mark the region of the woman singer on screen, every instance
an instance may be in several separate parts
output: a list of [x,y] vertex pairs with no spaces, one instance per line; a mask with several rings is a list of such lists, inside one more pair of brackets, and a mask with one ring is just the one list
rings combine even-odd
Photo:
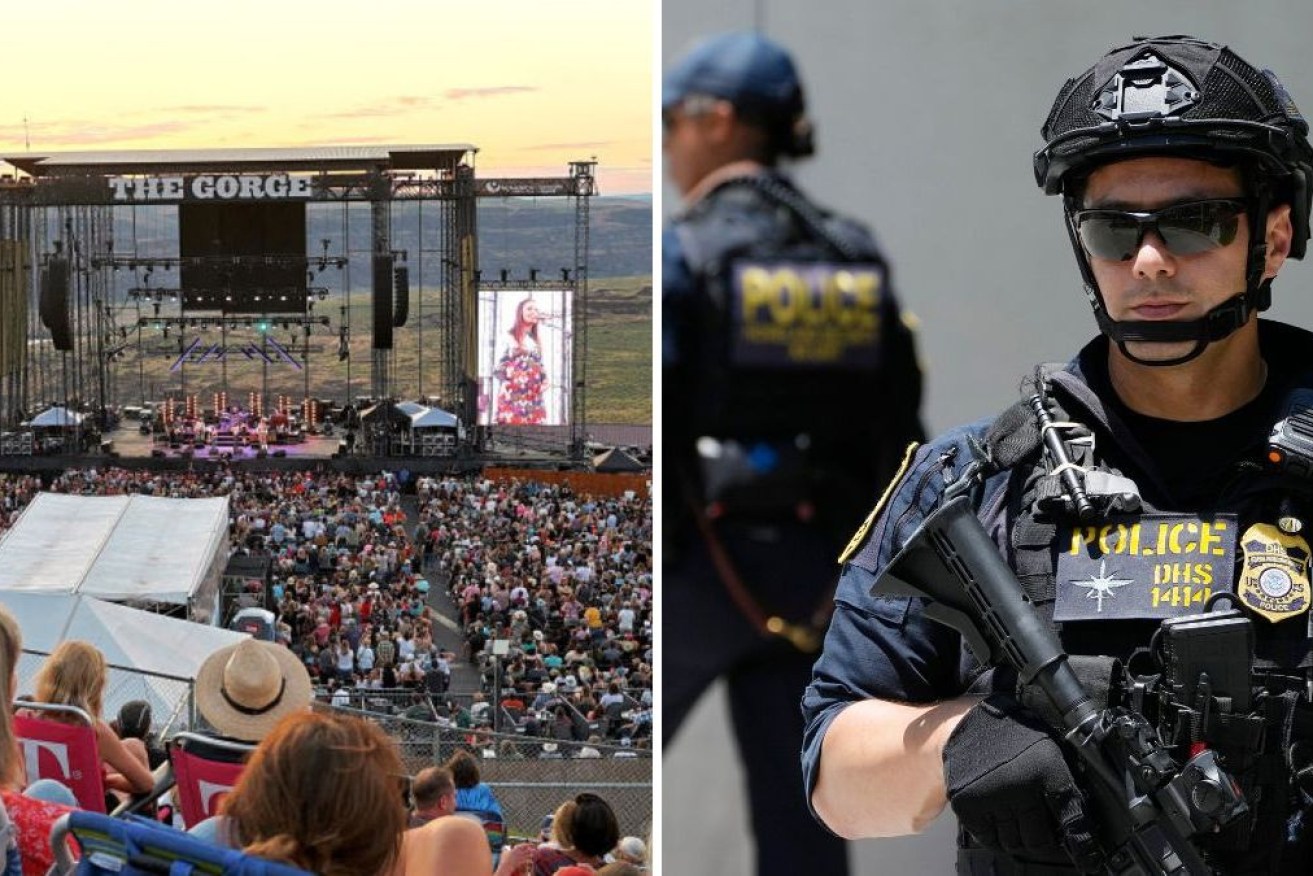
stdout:
[[533,298],[525,298],[517,305],[514,324],[509,331],[512,342],[502,355],[493,374],[501,384],[497,395],[494,422],[500,425],[525,425],[542,424],[547,420],[544,399],[547,383],[538,330],[542,317]]

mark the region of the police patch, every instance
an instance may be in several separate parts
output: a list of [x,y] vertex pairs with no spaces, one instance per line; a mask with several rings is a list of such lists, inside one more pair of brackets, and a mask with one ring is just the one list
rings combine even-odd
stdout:
[[871,368],[878,365],[881,333],[881,305],[884,277],[883,268],[877,264],[797,262],[742,262],[734,264],[731,284],[730,359],[734,365],[778,369],[817,368]]
[[1235,555],[1235,516],[1227,514],[1206,518],[1183,515],[1149,514],[1108,520],[1098,525],[1059,528],[1057,545],[1055,618],[1056,622],[1111,619],[1154,619],[1201,612],[1212,593],[1229,590]]
[[1258,523],[1248,528],[1242,537],[1243,563],[1237,593],[1242,604],[1272,622],[1277,622],[1308,611],[1313,590],[1310,586],[1309,573],[1310,548],[1307,542],[1301,535],[1287,534],[1272,524]]

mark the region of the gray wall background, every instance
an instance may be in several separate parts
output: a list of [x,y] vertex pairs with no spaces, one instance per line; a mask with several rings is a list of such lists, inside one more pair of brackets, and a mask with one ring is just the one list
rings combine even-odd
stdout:
[[[1013,400],[1020,378],[1034,362],[1068,359],[1096,331],[1061,223],[1057,198],[1046,198],[1034,184],[1030,158],[1039,143],[1039,129],[1061,84],[1090,65],[1104,51],[1137,35],[1185,33],[1229,44],[1250,62],[1275,69],[1303,111],[1313,111],[1313,6],[1305,0],[1251,0],[1245,3],[1109,0],[1095,4],[1042,0],[911,0],[804,2],[793,0],[662,0],[663,61],[679,56],[698,35],[757,26],[792,49],[801,69],[817,134],[817,156],[797,166],[796,177],[820,202],[868,221],[886,248],[902,300],[922,320],[921,347],[928,382],[925,415],[932,431],[995,413]],[[730,742],[723,695],[718,689],[705,699],[663,757],[662,871],[670,873],[750,874],[752,870],[742,792],[742,767]],[[952,873],[951,826],[944,817],[925,836],[854,843],[855,870],[864,874]],[[1313,301],[1309,265],[1291,261],[1277,280],[1271,317],[1313,328]],[[666,212],[678,202],[667,186]]]

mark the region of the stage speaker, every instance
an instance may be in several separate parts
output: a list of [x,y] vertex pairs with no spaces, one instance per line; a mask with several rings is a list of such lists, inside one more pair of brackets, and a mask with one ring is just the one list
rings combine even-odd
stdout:
[[287,454],[285,449],[275,449],[272,455],[277,458],[285,458]]
[[373,291],[372,300],[373,322],[373,349],[393,349],[393,261],[390,255],[375,254],[373,258]]
[[151,451],[151,456],[154,458],[162,458],[166,456],[166,452],[162,449],[158,448],[153,448]]
[[42,323],[51,331],[54,348],[58,351],[69,351],[73,350],[72,333],[69,311],[69,268],[68,261],[61,257],[50,257],[42,274],[39,305],[39,313]]
[[393,327],[403,327],[407,321],[409,304],[410,290],[408,268],[405,264],[394,268],[394,280],[395,302],[393,317]]

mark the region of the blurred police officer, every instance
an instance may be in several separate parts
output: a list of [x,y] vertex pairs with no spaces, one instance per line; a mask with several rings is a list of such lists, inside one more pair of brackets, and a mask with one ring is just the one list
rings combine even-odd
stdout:
[[[1310,665],[1308,519],[1313,506],[1309,461],[1313,334],[1257,318],[1285,261],[1305,253],[1313,162],[1305,122],[1274,75],[1254,67],[1224,47],[1185,37],[1163,37],[1116,48],[1064,85],[1041,131],[1046,142],[1033,163],[1043,191],[1062,195],[1065,221],[1101,334],[1065,366],[1041,366],[1027,382],[1020,402],[994,420],[951,431],[919,450],[848,550],[834,618],[803,705],[808,719],[804,761],[809,797],[823,822],[848,837],[916,832],[950,803],[962,826],[959,873],[1124,872],[1106,818],[1090,810],[1086,781],[1036,698],[1006,670],[985,671],[951,629],[930,621],[922,600],[871,594],[872,584],[925,518],[949,496],[968,495],[1042,619],[1054,627],[1087,688],[1100,702],[1142,710],[1178,760],[1215,750],[1238,781],[1250,811],[1193,840],[1210,869],[1223,873],[1313,873],[1308,780],[1313,729],[1307,694]],[[1234,619],[1211,614],[1189,640],[1168,618],[1199,613],[1219,590],[1240,610]],[[1289,440],[1302,431],[1303,450]]]
[[735,729],[748,778],[759,873],[846,872],[843,842],[814,825],[798,787],[797,745],[802,735],[798,700],[829,614],[838,551],[919,430],[920,379],[911,332],[901,319],[884,258],[866,229],[815,206],[778,168],[780,160],[810,155],[812,146],[799,77],[787,52],[759,34],[743,33],[714,37],[693,49],[666,73],[663,94],[664,143],[668,172],[685,199],[684,211],[667,227],[663,243],[664,569],[663,732],[669,740],[709,683],[727,677]]

